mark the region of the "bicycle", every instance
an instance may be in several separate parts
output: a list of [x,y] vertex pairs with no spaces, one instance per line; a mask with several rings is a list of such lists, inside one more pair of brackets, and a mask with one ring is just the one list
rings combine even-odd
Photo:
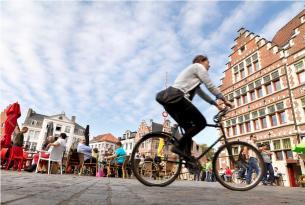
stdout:
[[[170,150],[174,146],[179,142],[177,138],[178,128],[183,137],[183,129],[179,126],[177,126],[176,131],[171,134],[162,131],[149,133],[143,136],[136,144],[131,155],[131,166],[135,177],[143,184],[147,186],[156,186],[163,187],[168,185],[175,181],[179,176],[182,167],[187,168],[192,173],[201,169],[200,159],[206,155],[218,142],[222,143],[214,155],[212,162],[212,166],[213,172],[218,182],[226,188],[237,191],[244,191],[249,190],[257,186],[263,177],[265,172],[265,165],[262,157],[259,151],[255,147],[248,143],[241,141],[228,141],[222,124],[222,118],[226,115],[230,108],[225,108],[218,113],[213,119],[216,124],[208,124],[205,126],[221,129],[222,135],[198,157],[191,157],[180,154],[176,154]],[[228,182],[223,179],[218,171],[222,167],[229,167],[233,170],[237,170],[242,167],[247,169],[251,166],[257,166],[258,169],[254,172],[246,171],[249,173],[248,180],[244,179],[241,180],[237,177]],[[144,165],[139,166],[139,160],[135,157],[138,153],[160,158],[156,161],[154,160],[149,166],[149,173],[144,173],[147,171],[140,168]],[[248,156],[246,161],[238,161],[238,154],[241,149],[245,150],[246,155]]]

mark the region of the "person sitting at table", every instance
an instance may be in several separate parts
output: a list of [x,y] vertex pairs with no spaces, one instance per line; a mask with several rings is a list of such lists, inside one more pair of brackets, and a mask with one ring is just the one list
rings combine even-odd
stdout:
[[[105,158],[108,159],[115,159],[115,161],[118,166],[122,166],[125,160],[126,153],[123,147],[122,148],[122,144],[119,140],[116,144],[117,148],[115,151],[116,152],[112,155]],[[119,169],[118,172],[119,177],[123,176],[122,175],[122,169]]]
[[[41,157],[46,158],[50,157],[49,156],[47,148],[47,144],[55,142],[55,139],[52,135],[48,136],[46,141],[42,146],[42,148],[40,152]],[[33,155],[32,165],[24,170],[24,171],[31,172],[35,171],[38,161],[39,157],[39,153],[37,153]],[[40,164],[39,169],[38,167],[39,172],[44,170],[43,169],[43,167],[46,165],[46,161],[41,161]],[[45,170],[43,171],[45,172],[47,171]]]
[[[81,137],[79,143],[77,147],[77,152],[80,153],[84,154],[84,162],[86,163],[90,163],[90,162],[94,163],[96,162],[96,158],[93,158],[92,157],[92,149],[91,147],[86,145],[86,141],[84,137],[82,139]],[[92,159],[92,160],[91,162],[91,157]]]

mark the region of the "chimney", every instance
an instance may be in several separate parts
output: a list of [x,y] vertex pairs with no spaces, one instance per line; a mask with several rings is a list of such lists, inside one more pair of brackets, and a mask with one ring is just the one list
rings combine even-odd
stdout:
[[26,118],[27,119],[34,113],[32,108],[29,108]]
[[75,123],[76,119],[76,116],[72,116],[71,121]]

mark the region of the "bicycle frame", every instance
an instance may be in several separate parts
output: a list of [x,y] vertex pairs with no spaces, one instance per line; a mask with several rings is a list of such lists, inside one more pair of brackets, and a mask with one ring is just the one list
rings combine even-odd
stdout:
[[208,147],[208,149],[203,152],[200,156],[195,159],[198,160],[200,159],[208,153],[217,143],[221,141],[222,137],[224,140],[226,145],[227,143],[227,139],[225,133],[225,132],[221,123],[222,122],[215,124],[208,124],[205,126],[210,127],[220,128],[220,129],[222,133],[222,134],[212,145]]

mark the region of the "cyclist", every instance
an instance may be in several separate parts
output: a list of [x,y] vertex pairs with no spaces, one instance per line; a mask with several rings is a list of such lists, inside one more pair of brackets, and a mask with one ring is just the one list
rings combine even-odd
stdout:
[[191,102],[195,94],[199,95],[204,100],[210,104],[216,106],[220,111],[222,108],[219,103],[214,100],[199,87],[203,83],[209,91],[216,97],[216,100],[221,100],[226,106],[233,107],[233,104],[225,99],[223,95],[219,90],[212,82],[208,74],[208,71],[210,67],[208,58],[202,55],[198,55],[193,59],[193,63],[183,70],[178,76],[173,85],[157,94],[156,99],[176,122],[183,128],[184,134],[177,145],[171,149],[173,152],[181,155],[191,156],[192,138],[206,127],[206,119],[195,106]]

